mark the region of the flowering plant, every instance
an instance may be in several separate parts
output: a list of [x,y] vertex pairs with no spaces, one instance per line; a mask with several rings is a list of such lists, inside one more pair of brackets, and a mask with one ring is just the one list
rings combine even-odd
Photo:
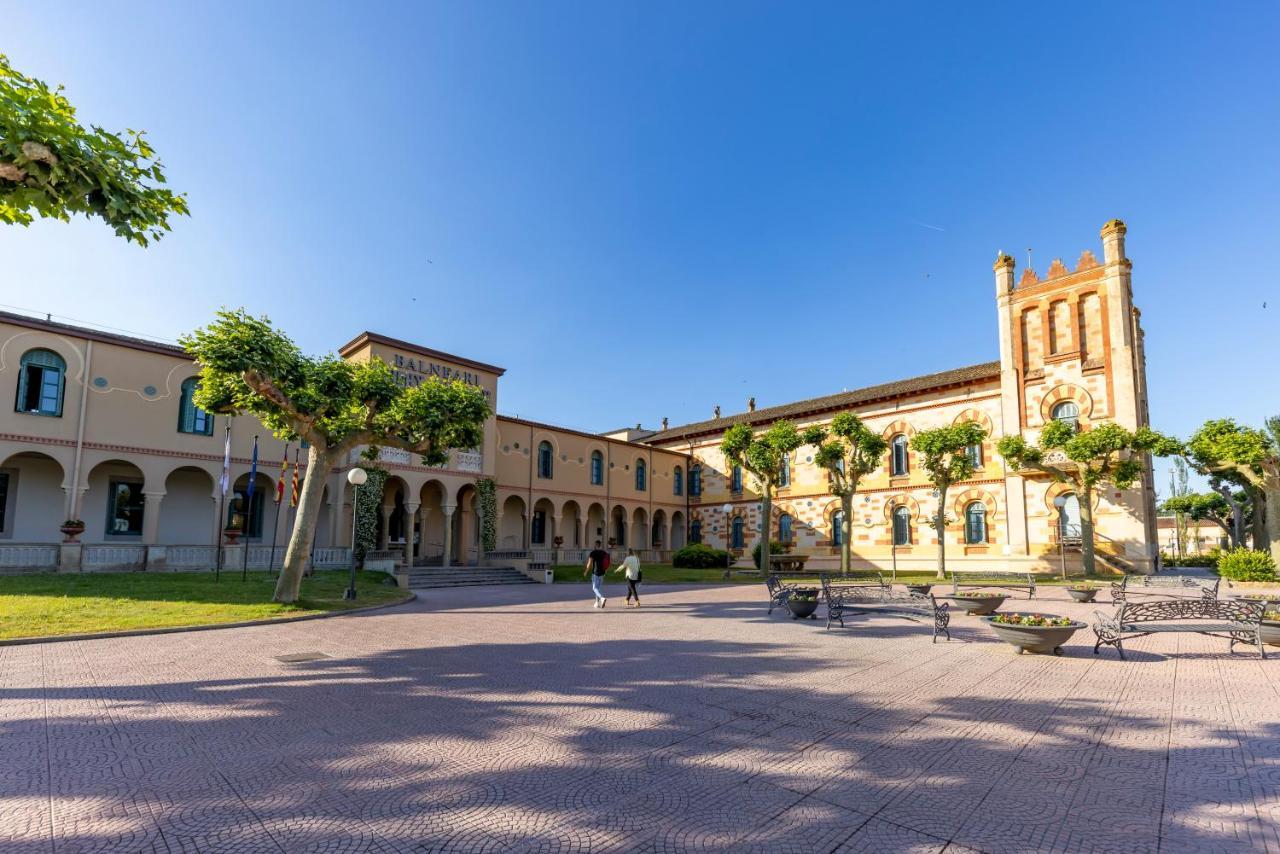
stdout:
[[796,588],[791,591],[790,598],[799,601],[812,601],[818,599],[818,592],[816,588]]
[[1082,591],[1095,590],[1099,589],[1099,586],[1092,583],[1084,582],[1082,583],[1077,583],[1069,585],[1068,589]]
[[1007,598],[1005,594],[976,591],[967,591],[954,594],[956,598],[972,598],[977,599],[1000,598]]
[[1267,621],[1280,621],[1280,611],[1276,610],[1264,612],[1263,619]]
[[1074,621],[1069,618],[1051,615],[1025,614],[1015,613],[1003,613],[992,616],[991,621],[995,623],[1024,626],[1043,627],[1064,627],[1072,625]]

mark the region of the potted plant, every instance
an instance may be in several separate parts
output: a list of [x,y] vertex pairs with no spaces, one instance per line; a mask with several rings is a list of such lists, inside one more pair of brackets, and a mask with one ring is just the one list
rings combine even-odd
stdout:
[[1017,648],[1020,654],[1024,652],[1062,654],[1062,645],[1077,631],[1086,627],[1085,623],[1061,616],[1046,614],[1004,613],[982,618],[994,631],[998,638]]
[[905,584],[908,590],[913,593],[924,595],[928,595],[932,588],[932,583],[917,583],[915,584]]
[[1251,602],[1262,602],[1265,606],[1272,607],[1270,606],[1280,607],[1280,592],[1274,592],[1270,593],[1261,593],[1241,594],[1235,598]]
[[553,538],[553,546],[558,549],[563,545],[564,540],[563,536],[557,536]]
[[1092,602],[1097,594],[1098,590],[1097,586],[1086,583],[1079,583],[1068,586],[1067,591],[1070,596],[1074,601],[1084,603]]
[[1000,605],[1007,599],[1007,595],[998,593],[992,593],[981,591],[967,591],[954,594],[950,598],[969,615],[977,615],[981,616],[993,614]]
[[73,543],[78,542],[78,538],[84,531],[86,527],[85,523],[81,520],[75,519],[68,519],[62,523],[59,529],[64,536],[64,542],[69,543]]
[[233,546],[238,544],[238,540],[242,535],[241,527],[230,525],[224,529],[223,533],[226,539],[226,544]]
[[1280,610],[1269,610],[1264,613],[1263,620],[1261,627],[1261,634],[1263,643],[1273,646],[1280,646]]
[[818,590],[814,588],[796,588],[790,592],[787,598],[787,605],[792,614],[794,619],[813,618],[818,604]]

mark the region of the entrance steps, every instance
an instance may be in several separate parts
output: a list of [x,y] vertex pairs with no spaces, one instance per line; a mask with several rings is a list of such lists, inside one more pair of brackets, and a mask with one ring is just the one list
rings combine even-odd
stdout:
[[439,567],[427,568],[415,567],[409,574],[409,589],[428,589],[467,586],[530,584],[537,583],[522,572],[512,567],[494,566],[455,566],[447,568]]

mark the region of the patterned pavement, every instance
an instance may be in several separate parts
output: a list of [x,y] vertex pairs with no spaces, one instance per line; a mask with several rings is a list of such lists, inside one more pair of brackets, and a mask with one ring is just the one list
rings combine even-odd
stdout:
[[[625,610],[620,595],[603,611],[591,609],[586,586],[426,590],[419,602],[389,611],[277,626],[0,648],[0,852],[744,851],[749,852],[1280,851],[1280,660],[1226,652],[1226,642],[1191,635],[1149,638],[1129,643],[1129,661],[1091,653],[1091,633],[1077,635],[1062,658],[1014,654],[973,617],[954,616],[951,643],[930,644],[928,628],[895,618],[854,618],[844,630],[764,614],[763,587],[650,587],[642,610]],[[1087,618],[1093,611],[1044,588],[1037,609]],[[310,651],[324,657],[290,664],[275,657]]]

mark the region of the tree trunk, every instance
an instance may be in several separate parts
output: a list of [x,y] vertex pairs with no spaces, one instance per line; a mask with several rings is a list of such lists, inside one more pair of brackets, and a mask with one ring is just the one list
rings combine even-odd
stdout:
[[283,603],[292,603],[298,600],[301,581],[309,560],[320,512],[326,479],[332,466],[333,456],[329,453],[322,453],[318,445],[312,444],[308,451],[308,462],[293,531],[290,538],[283,567],[280,573],[272,601]]
[[1265,493],[1260,489],[1252,486],[1248,489],[1253,505],[1253,515],[1251,529],[1253,550],[1270,550],[1270,538],[1268,534],[1267,516],[1272,514],[1267,513],[1267,503]]
[[772,483],[762,483],[762,531],[760,568],[762,576],[767,579],[770,572],[771,557],[770,552],[772,522],[771,518],[772,502]]
[[842,518],[841,525],[841,574],[847,576],[850,570],[851,558],[851,545],[853,492],[845,492],[841,497]]
[[1280,478],[1268,478],[1263,487],[1266,507],[1265,528],[1268,540],[1268,547],[1274,561],[1280,567]]
[[1085,574],[1090,576],[1096,574],[1095,550],[1094,545],[1094,525],[1091,502],[1091,491],[1086,487],[1078,486],[1078,501],[1080,514],[1081,532],[1082,564]]
[[935,530],[937,537],[937,565],[936,576],[938,580],[946,580],[945,557],[945,513],[946,489],[942,487],[939,491],[939,503],[935,518]]

